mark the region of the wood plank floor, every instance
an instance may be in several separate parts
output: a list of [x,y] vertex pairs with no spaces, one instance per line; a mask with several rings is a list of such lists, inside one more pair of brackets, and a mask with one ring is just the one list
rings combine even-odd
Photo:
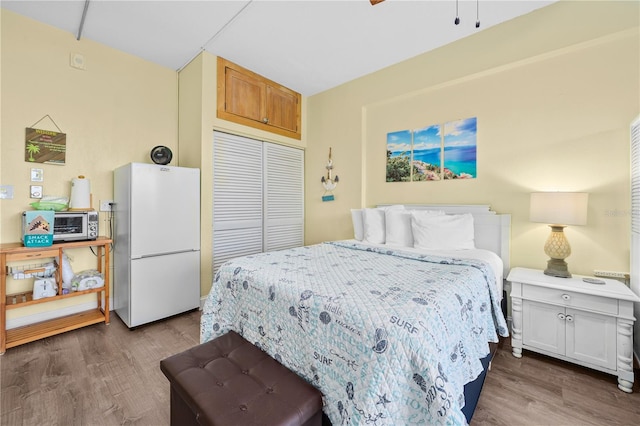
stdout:
[[628,394],[617,389],[617,377],[524,350],[522,359],[514,358],[511,353],[510,339],[505,339],[500,345],[486,379],[471,426],[490,425],[574,425],[587,426],[640,425],[640,374],[636,370],[633,394]]
[[[4,426],[31,425],[124,425],[161,426],[169,424],[169,383],[159,369],[159,360],[182,351],[199,343],[199,323],[200,313],[196,311],[130,330],[113,314],[111,325],[98,324],[10,349],[0,359],[0,424]],[[617,389],[615,377],[525,351],[523,359],[513,358],[507,339],[501,344],[489,373],[471,426],[494,425],[640,425],[640,387],[636,381],[633,394],[625,394]]]
[[170,319],[129,330],[115,314],[111,315],[111,324],[97,324],[10,349],[0,357],[1,425],[62,425],[139,425],[160,426],[169,424],[169,383],[158,367],[160,360],[198,344],[200,312],[196,311]]

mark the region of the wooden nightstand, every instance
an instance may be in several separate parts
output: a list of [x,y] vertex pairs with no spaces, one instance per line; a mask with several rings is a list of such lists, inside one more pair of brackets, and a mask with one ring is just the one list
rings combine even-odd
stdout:
[[583,276],[574,276],[570,278],[560,278],[544,275],[543,271],[523,268],[513,268],[507,278],[511,283],[512,319],[512,350],[515,357],[522,358],[522,348],[618,376],[618,388],[631,394],[634,380],[633,365],[633,304],[640,300],[629,288],[619,281],[606,279],[604,285],[587,283],[582,280]]

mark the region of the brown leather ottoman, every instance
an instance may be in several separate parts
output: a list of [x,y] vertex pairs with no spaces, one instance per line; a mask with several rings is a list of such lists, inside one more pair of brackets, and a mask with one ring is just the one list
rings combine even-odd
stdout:
[[230,332],[211,341],[160,361],[160,368],[170,382],[171,416],[171,425],[177,426],[194,425],[322,425],[322,397],[320,392],[311,385],[235,332]]

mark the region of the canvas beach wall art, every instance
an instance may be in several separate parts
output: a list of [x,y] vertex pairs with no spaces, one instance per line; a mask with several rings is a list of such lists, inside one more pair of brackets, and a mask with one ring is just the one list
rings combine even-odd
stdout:
[[444,179],[465,178],[473,178],[477,177],[476,168],[477,137],[477,117],[473,117],[443,124],[444,130],[444,140],[443,144],[444,164]]
[[442,172],[442,141],[440,125],[434,125],[414,131],[413,159],[414,171],[412,178],[413,181],[440,180]]
[[387,133],[387,161],[386,182],[403,182],[410,181],[411,177],[412,149],[412,143],[413,133],[409,130]]
[[431,125],[417,130],[407,130],[387,133],[387,148],[386,181],[391,182],[426,181],[457,179],[469,179],[477,177],[477,117],[473,117],[440,124]]

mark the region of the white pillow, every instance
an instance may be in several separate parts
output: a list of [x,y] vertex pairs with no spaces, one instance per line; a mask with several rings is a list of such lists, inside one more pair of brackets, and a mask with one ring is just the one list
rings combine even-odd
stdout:
[[[391,245],[405,247],[414,247],[414,241],[411,223],[412,212],[408,210],[387,209],[385,213],[386,244]],[[439,210],[420,210],[414,212],[419,216],[427,216],[444,215],[446,212]]]
[[411,225],[411,215],[410,211],[397,209],[389,209],[385,211],[385,243],[388,245],[403,247],[413,247],[414,244]]
[[364,230],[364,240],[371,243],[380,244],[385,244],[385,209],[371,208],[367,208],[362,211]]
[[354,231],[354,238],[359,241],[362,241],[364,238],[364,231],[363,218],[362,209],[351,209],[352,220]]
[[475,248],[474,239],[474,228],[473,217],[471,213],[456,215],[421,215],[416,212],[412,212],[412,227],[414,242],[414,247],[424,249],[458,250]]
[[[386,232],[385,227],[385,212],[392,210],[403,210],[405,209],[404,205],[393,205],[382,207],[361,209],[362,215],[364,240],[371,243],[380,244],[384,244],[386,239],[385,236]],[[354,222],[354,230],[356,226]]]

